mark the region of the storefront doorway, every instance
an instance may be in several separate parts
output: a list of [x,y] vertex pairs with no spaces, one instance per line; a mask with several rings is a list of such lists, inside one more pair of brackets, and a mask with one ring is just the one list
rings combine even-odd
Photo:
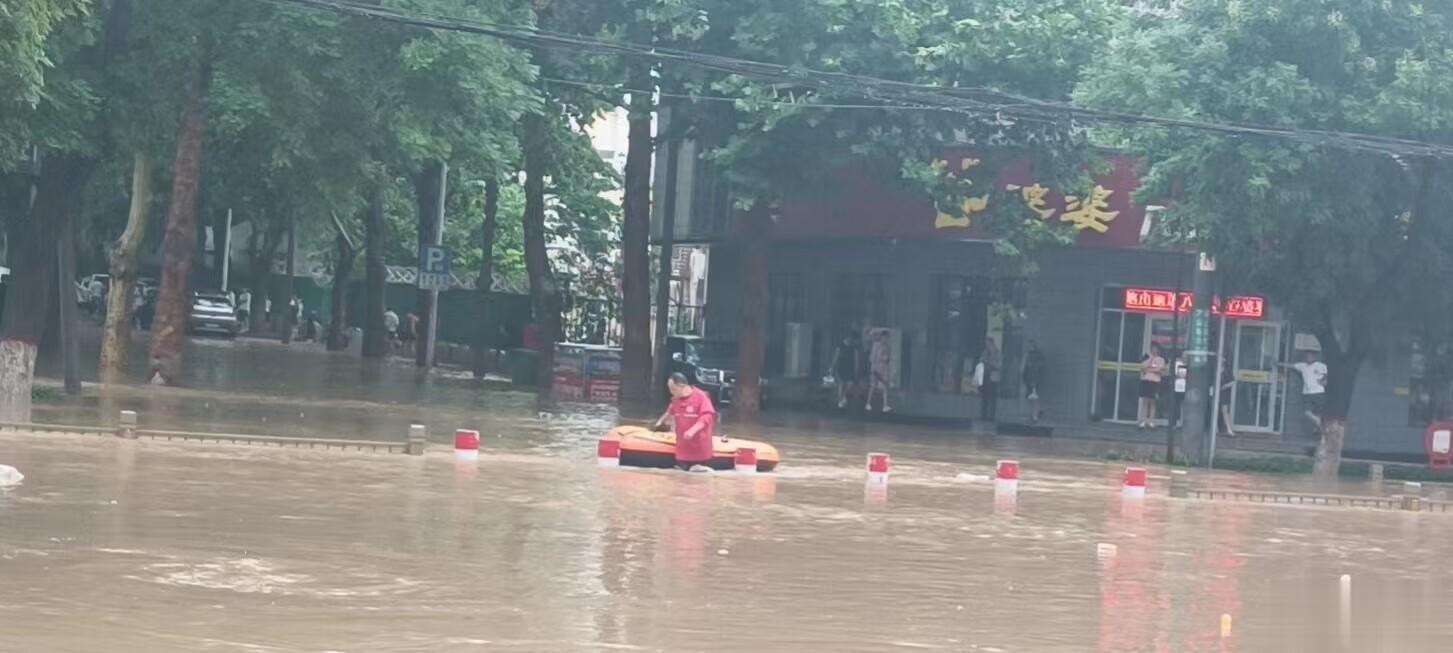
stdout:
[[1287,345],[1282,324],[1267,322],[1233,322],[1234,347],[1228,342],[1227,353],[1232,356],[1234,380],[1231,413],[1235,430],[1266,433],[1280,432],[1283,426],[1285,402],[1286,382],[1280,366],[1285,360]]
[[[1138,289],[1110,286],[1102,291],[1095,379],[1092,395],[1093,418],[1103,421],[1130,424],[1137,422],[1140,364],[1153,343],[1159,347],[1172,370],[1176,354],[1186,350],[1189,327],[1189,314],[1172,312],[1172,308],[1189,300],[1172,291]],[[1278,433],[1284,429],[1286,382],[1280,363],[1285,362],[1290,347],[1283,323],[1265,320],[1265,306],[1261,298],[1231,298],[1226,319],[1220,319],[1219,301],[1210,337],[1213,347],[1221,342],[1228,365],[1224,366],[1222,382],[1230,396],[1220,398],[1230,409],[1232,425],[1237,432]],[[1172,376],[1167,374],[1161,393],[1157,421],[1165,425],[1176,410]],[[1224,327],[1226,341],[1219,340]],[[1211,365],[1218,365],[1215,355]]]

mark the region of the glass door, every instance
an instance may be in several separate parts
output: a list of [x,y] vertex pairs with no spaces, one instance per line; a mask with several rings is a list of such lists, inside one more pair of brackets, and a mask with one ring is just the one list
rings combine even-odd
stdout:
[[1260,322],[1237,322],[1234,331],[1233,373],[1235,381],[1231,401],[1232,418],[1236,431],[1276,433],[1281,425],[1284,404],[1284,384],[1278,366],[1282,359],[1281,324]]

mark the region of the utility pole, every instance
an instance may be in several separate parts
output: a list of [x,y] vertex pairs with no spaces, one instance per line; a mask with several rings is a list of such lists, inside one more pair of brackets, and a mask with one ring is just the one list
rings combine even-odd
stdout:
[[229,289],[230,259],[230,237],[233,221],[233,211],[230,207],[227,211],[225,228],[221,240],[221,292],[226,293]]
[[[434,366],[437,332],[439,290],[431,289],[424,292],[424,304],[421,308],[424,333],[417,335],[416,365],[426,370]],[[430,245],[442,246],[443,242],[449,166],[446,162],[440,162],[438,193],[435,209],[434,222]]]
[[[671,360],[668,351],[670,292],[673,269],[674,236],[678,191],[678,168],[681,143],[679,138],[672,136],[672,128],[667,120],[663,120],[661,134],[666,138],[665,187],[664,197],[662,202],[659,265],[656,292],[655,338],[653,363],[655,367],[649,399],[657,401],[664,397],[667,376],[671,367]],[[662,111],[664,115],[669,119],[669,112]]]
[[1199,253],[1192,279],[1193,305],[1189,328],[1188,359],[1189,364],[1187,390],[1184,408],[1184,427],[1181,431],[1180,454],[1192,464],[1200,464],[1207,459],[1205,423],[1202,417],[1205,413],[1213,370],[1210,359],[1210,335],[1215,265],[1215,259],[1205,253]]

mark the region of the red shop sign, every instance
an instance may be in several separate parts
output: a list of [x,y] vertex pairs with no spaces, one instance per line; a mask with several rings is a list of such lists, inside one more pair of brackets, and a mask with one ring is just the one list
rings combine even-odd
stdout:
[[[1137,288],[1124,288],[1124,308],[1131,311],[1146,312],[1171,312],[1176,311],[1187,313],[1191,311],[1193,304],[1193,295],[1189,293],[1177,293],[1173,291],[1165,290]],[[1262,319],[1265,315],[1265,298],[1257,296],[1233,296],[1224,303],[1226,317],[1236,319]],[[1219,297],[1213,299],[1213,314],[1222,314],[1223,302]]]

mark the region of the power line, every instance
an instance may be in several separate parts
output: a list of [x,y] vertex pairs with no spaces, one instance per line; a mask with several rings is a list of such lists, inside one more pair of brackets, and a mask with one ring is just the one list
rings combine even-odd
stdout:
[[1283,127],[1234,122],[1215,122],[1092,109],[1066,102],[1043,100],[990,88],[959,88],[907,82],[756,61],[718,55],[541,30],[533,27],[503,26],[478,21],[405,12],[344,0],[270,0],[275,2],[426,29],[476,34],[531,48],[564,49],[591,54],[638,57],[839,95],[852,95],[886,103],[884,107],[844,105],[840,108],[883,108],[887,106],[926,111],[944,111],[997,119],[1003,117],[1062,123],[1080,122],[1124,126],[1148,126],[1284,140],[1319,147],[1333,147],[1401,157],[1453,158],[1453,146],[1365,133]]

